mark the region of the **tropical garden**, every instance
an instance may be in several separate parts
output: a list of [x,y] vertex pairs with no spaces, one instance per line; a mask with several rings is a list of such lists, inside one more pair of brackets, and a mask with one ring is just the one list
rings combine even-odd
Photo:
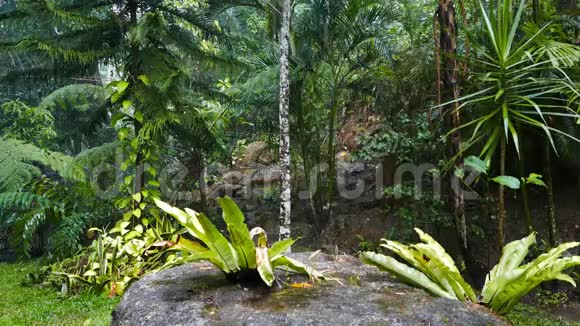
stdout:
[[222,271],[230,283],[258,282],[269,288],[293,286],[277,275],[277,269],[308,276],[307,288],[326,283],[350,283],[291,255],[295,252],[322,252],[332,256],[347,255],[431,296],[475,305],[516,325],[563,325],[580,323],[580,292],[576,289],[580,260],[580,21],[580,7],[575,0],[59,0],[0,0],[0,276],[0,325],[98,325],[111,323],[111,314],[131,287],[145,277],[183,265],[203,261]]

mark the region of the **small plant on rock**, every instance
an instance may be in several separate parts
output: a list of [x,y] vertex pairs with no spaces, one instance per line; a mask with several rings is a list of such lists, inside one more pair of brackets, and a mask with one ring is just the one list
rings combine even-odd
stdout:
[[[180,251],[182,254],[166,265],[168,267],[189,262],[204,260],[210,262],[225,273],[227,278],[237,282],[252,281],[261,279],[267,286],[272,286],[275,280],[274,269],[280,267],[296,272],[305,274],[314,280],[326,278],[322,273],[283,254],[294,244],[295,240],[289,239],[278,241],[268,248],[267,233],[261,228],[255,228],[250,231],[245,223],[245,217],[234,201],[228,197],[217,199],[223,211],[223,217],[230,235],[229,241],[205,215],[186,208],[185,211],[174,207],[162,201],[156,200],[157,206],[177,220],[196,241],[189,240],[182,236],[178,236],[175,241],[165,241],[166,245]],[[253,240],[257,236],[257,245]]]
[[487,276],[482,292],[481,303],[500,314],[508,313],[520,300],[543,282],[554,280],[565,281],[576,287],[575,282],[572,277],[564,273],[564,270],[580,265],[580,256],[571,256],[562,257],[566,251],[580,245],[580,242],[565,243],[539,256],[529,263],[521,265],[527,254],[530,246],[536,243],[536,234],[532,233],[526,238],[507,244],[503,249],[503,253],[499,263],[495,266]]
[[464,280],[451,257],[447,254],[442,246],[430,236],[419,229],[415,228],[423,243],[409,245],[405,245],[398,242],[382,239],[381,247],[391,250],[408,263],[409,265],[404,264],[391,257],[371,252],[362,252],[361,259],[364,263],[378,267],[380,269],[388,272],[405,282],[425,290],[433,295],[452,299],[476,301],[476,296],[470,285]]
[[427,291],[433,295],[452,299],[467,300],[479,303],[502,315],[508,313],[520,300],[543,282],[554,280],[561,280],[576,285],[573,279],[562,271],[580,265],[580,256],[563,256],[567,250],[579,246],[580,242],[572,242],[563,244],[541,255],[529,263],[521,265],[528,253],[529,247],[536,242],[536,234],[532,233],[526,238],[509,243],[503,249],[503,253],[499,263],[488,274],[479,300],[477,300],[473,291],[460,274],[451,258],[435,240],[420,230],[415,229],[424,243],[405,245],[396,242],[383,239],[381,247],[389,249],[406,261],[409,265],[404,264],[393,258],[372,252],[365,252],[361,254],[361,260],[366,263],[388,272],[405,282]]

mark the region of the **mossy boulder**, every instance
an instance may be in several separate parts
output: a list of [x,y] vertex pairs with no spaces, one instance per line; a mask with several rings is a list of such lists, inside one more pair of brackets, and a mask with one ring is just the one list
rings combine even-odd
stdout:
[[[210,264],[204,262],[181,266],[144,277],[130,288],[113,314],[113,325],[331,325],[509,325],[506,321],[477,305],[440,298],[435,298],[423,291],[403,284],[374,268],[361,264],[357,258],[350,256],[333,256],[318,254],[309,261],[312,266],[338,278],[341,282],[329,281],[310,287],[304,276],[277,272],[277,276],[285,285],[275,286],[270,289],[259,283],[249,284],[234,284]],[[289,256],[307,262],[311,253],[297,253]]]

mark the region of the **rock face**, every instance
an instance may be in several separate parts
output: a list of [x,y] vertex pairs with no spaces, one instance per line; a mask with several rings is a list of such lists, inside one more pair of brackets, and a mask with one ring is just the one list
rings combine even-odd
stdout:
[[[290,285],[269,289],[259,284],[249,285],[235,285],[226,280],[223,274],[208,263],[200,263],[181,266],[145,277],[130,288],[113,314],[112,325],[258,325],[262,326],[281,325],[454,325],[509,325],[503,319],[476,305],[445,299],[432,297],[425,292],[400,283],[374,268],[363,265],[356,258],[349,256],[331,256],[319,254],[309,261],[311,265],[340,279],[343,285],[333,280],[307,288],[301,282],[308,281],[301,276],[278,272],[278,278]],[[291,256],[304,262],[308,261],[309,253],[291,254]]]

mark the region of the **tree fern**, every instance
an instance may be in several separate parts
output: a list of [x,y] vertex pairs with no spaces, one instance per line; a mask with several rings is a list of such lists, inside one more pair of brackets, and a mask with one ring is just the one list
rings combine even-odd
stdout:
[[23,102],[18,100],[4,102],[0,107],[0,136],[7,138],[15,138],[43,147],[47,147],[56,135],[54,128],[54,118],[50,112],[44,109],[36,107],[32,107]]
[[54,143],[59,145],[58,150],[69,153],[78,154],[84,146],[91,147],[97,144],[99,134],[109,123],[108,106],[109,108],[109,95],[106,89],[103,87],[90,84],[76,84],[63,87],[48,95],[39,105],[39,109],[50,112],[55,117],[55,129],[57,136]]
[[51,207],[52,202],[46,197],[29,192],[9,192],[5,193],[0,193],[0,209],[32,209],[36,208],[47,209]]
[[21,188],[24,184],[28,182],[34,177],[38,176],[41,172],[38,166],[33,165],[34,162],[43,162],[45,158],[44,152],[36,146],[14,139],[0,139],[0,192],[11,192],[16,191]]
[[13,192],[22,188],[24,184],[31,181],[35,177],[41,175],[43,165],[48,167],[55,171],[64,174],[70,165],[72,158],[61,153],[45,151],[35,146],[16,139],[12,139],[0,138],[0,193],[5,192]]

